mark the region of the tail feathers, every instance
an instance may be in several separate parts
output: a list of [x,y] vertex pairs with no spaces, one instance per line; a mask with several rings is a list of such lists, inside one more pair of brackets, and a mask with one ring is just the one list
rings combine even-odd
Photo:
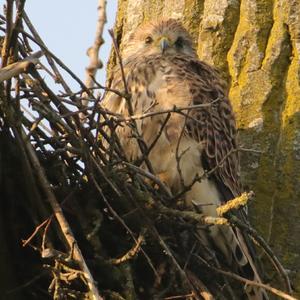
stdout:
[[[253,280],[253,281],[258,283],[262,283],[262,282],[257,269],[255,265],[254,261],[248,249],[249,249],[243,235],[239,229],[237,229],[236,232],[237,238],[239,243],[241,247],[241,249],[247,259],[248,263],[248,264],[243,267],[248,267],[248,269],[252,270],[252,274],[248,274],[249,278],[247,279]],[[250,300],[256,300],[254,299],[261,300],[268,300],[269,298],[265,290],[262,288],[255,286],[247,286],[246,291],[247,295]]]
[[[211,249],[210,246],[219,250],[223,255],[226,261],[226,265],[230,267],[232,271],[247,279],[258,283],[262,283],[261,279],[254,260],[255,256],[252,250],[250,241],[246,240],[242,233],[239,229],[224,225],[214,225],[205,230],[197,232],[201,240],[201,243]],[[215,185],[210,180],[204,180],[199,183],[196,183],[191,190],[186,195],[186,202],[193,204],[195,209],[202,212],[205,215],[217,217],[216,211],[216,207],[221,204],[220,194]],[[245,290],[248,300],[269,300],[268,296],[265,290],[259,287],[248,284]]]
[[[220,231],[223,241],[226,240],[226,244],[228,247],[229,252],[223,252],[221,248],[219,248],[223,253],[226,257],[230,266],[236,265],[237,270],[241,275],[247,279],[251,280],[258,283],[262,283],[259,273],[256,267],[248,246],[245,240],[243,235],[239,229],[234,229],[230,227],[221,226],[217,229]],[[265,290],[262,288],[252,285],[248,285],[245,289],[245,291],[249,300],[268,300],[269,298]],[[219,247],[218,242],[220,243],[220,241],[216,241],[216,246]]]
[[[226,257],[229,265],[238,264],[239,268],[243,267],[248,263],[248,259],[244,253],[243,248],[239,241],[239,239],[232,228],[228,226],[220,226],[222,227],[218,227],[218,229],[219,233],[222,237],[221,241],[216,239],[216,245],[219,249],[220,247],[221,246],[217,244],[225,243],[227,250],[227,252],[222,251],[222,252]],[[225,247],[224,245],[223,248]]]

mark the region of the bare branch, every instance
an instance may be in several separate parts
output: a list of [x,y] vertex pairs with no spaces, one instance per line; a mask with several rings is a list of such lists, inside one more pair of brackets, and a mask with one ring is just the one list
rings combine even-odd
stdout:
[[7,64],[9,53],[9,46],[12,32],[13,28],[13,0],[7,0],[6,11],[5,10],[6,16],[6,29],[4,41],[3,43],[1,57],[2,55],[2,67],[5,67]]
[[236,280],[240,281],[248,285],[256,286],[264,289],[274,294],[275,295],[279,296],[283,299],[292,300],[297,300],[297,299],[285,293],[266,284],[265,284],[255,281],[250,280],[233,273],[216,268],[209,264],[203,259],[199,256],[197,256],[205,265],[216,272],[232,278]]
[[[133,115],[133,111],[131,95],[129,94],[129,90],[127,84],[122,58],[119,49],[118,44],[116,40],[114,35],[113,30],[109,30],[109,32],[112,38],[114,47],[118,60],[118,61],[120,68],[124,87],[125,93],[125,99],[128,106],[128,112],[131,117]],[[136,135],[136,140],[142,154],[143,160],[144,160],[146,165],[150,172],[154,174],[154,171],[151,163],[147,155],[148,151],[147,146],[141,134],[138,129],[138,127],[134,119],[132,121],[133,134]]]
[[35,228],[34,232],[30,235],[30,237],[25,240],[22,241],[22,246],[24,247],[31,241],[41,228],[47,225],[51,219],[52,218],[48,218]]
[[24,20],[26,24],[32,33],[34,37],[35,38],[33,38],[23,31],[22,32],[28,37],[33,40],[41,46],[45,53],[48,62],[54,72],[56,76],[56,80],[61,83],[67,93],[71,93],[71,89],[63,78],[53,61],[53,56],[47,48],[36,30],[30,20],[26,13],[24,11],[23,16]]
[[[112,29],[110,29],[109,32],[112,38],[113,44],[118,61],[120,67],[123,84],[124,86],[125,94],[127,98],[126,100],[128,100],[129,99],[127,102],[130,102],[130,99],[129,92],[128,88],[125,74],[124,69],[122,58],[120,53],[118,44],[116,40]],[[133,111],[131,103],[130,103],[129,104],[129,114],[132,115],[133,115]]]
[[45,174],[43,169],[31,145],[27,142],[26,135],[22,132],[22,138],[25,143],[26,148],[31,161],[34,168],[38,176],[38,180],[41,185],[53,210],[55,216],[58,222],[63,233],[67,243],[70,249],[74,248],[74,259],[76,259],[81,267],[84,273],[89,288],[92,293],[92,299],[96,300],[100,300],[104,299],[100,296],[97,288],[91,273],[90,272],[78,246],[71,229],[56,198],[48,181]]
[[141,234],[140,234],[135,245],[129,250],[126,254],[119,258],[113,259],[110,262],[113,264],[117,265],[125,262],[131,259],[137,255],[141,248],[141,245],[144,241],[144,236]]
[[206,216],[202,214],[196,213],[198,212],[180,210],[169,208],[158,202],[152,202],[153,206],[158,208],[159,212],[173,217],[181,218],[195,222],[196,222],[200,225],[230,225],[228,220],[226,218],[218,217]]
[[16,76],[21,74],[22,73],[27,73],[29,69],[33,65],[37,64],[39,61],[38,59],[43,55],[42,51],[39,51],[22,60],[9,65],[8,65],[0,70],[0,82],[2,82]]
[[185,107],[178,107],[174,106],[174,107],[170,109],[152,112],[147,113],[139,115],[133,115],[123,119],[125,121],[136,120],[140,120],[145,118],[152,117],[158,115],[170,113],[181,113],[181,112],[186,110],[187,111],[205,108],[212,106],[212,104],[220,100],[218,98],[210,103],[200,104],[187,106]]
[[[88,89],[92,88],[94,85],[94,80],[97,70],[103,67],[103,64],[99,58],[99,51],[104,42],[104,40],[102,36],[103,34],[104,26],[107,20],[106,19],[106,0],[98,0],[98,17],[96,29],[96,34],[95,38],[94,43],[87,51],[87,55],[88,55],[90,59],[88,67],[86,69],[86,73],[85,84]],[[83,94],[83,98],[87,98],[88,94],[86,92]],[[87,104],[85,100],[83,100],[83,105],[85,106]]]

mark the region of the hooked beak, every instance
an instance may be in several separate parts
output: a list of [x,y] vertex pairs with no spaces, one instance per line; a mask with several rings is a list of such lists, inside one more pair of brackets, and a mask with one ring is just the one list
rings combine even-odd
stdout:
[[164,37],[162,37],[160,41],[160,45],[162,53],[164,53],[166,49],[170,46],[170,42],[169,42],[168,38]]

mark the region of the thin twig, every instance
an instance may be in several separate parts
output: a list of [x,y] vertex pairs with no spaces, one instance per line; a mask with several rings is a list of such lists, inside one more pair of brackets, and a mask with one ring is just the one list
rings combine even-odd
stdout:
[[[94,43],[87,51],[87,55],[88,55],[90,59],[88,67],[86,68],[86,72],[85,85],[88,89],[92,88],[94,86],[94,82],[93,78],[95,77],[97,70],[103,67],[103,64],[99,58],[99,51],[104,42],[104,40],[102,36],[103,34],[104,26],[107,20],[106,19],[106,0],[98,0],[98,17],[96,29],[96,34],[95,38]],[[83,98],[87,98],[88,96],[87,92],[83,92]],[[87,101],[83,100],[82,102],[83,106],[87,106]]]
[[[94,98],[93,94],[91,92],[85,85],[81,79],[63,63],[61,60],[42,43],[37,40],[32,36],[25,31],[20,29],[20,33],[21,32],[28,38],[38,45],[45,53],[46,54],[52,57],[55,62],[63,69],[79,84],[82,89],[82,90],[87,92],[91,98]],[[66,86],[65,85],[66,92],[69,94],[73,94],[71,90]]]
[[160,128],[158,133],[156,134],[155,138],[148,148],[147,151],[146,155],[149,155],[150,154],[152,150],[155,146],[163,132],[171,116],[171,113],[167,113],[167,115]]
[[49,221],[49,218],[48,218],[35,228],[34,232],[25,240],[22,241],[22,246],[24,247],[31,241],[41,228],[45,226]]
[[219,101],[219,99],[215,99],[215,100],[209,103],[200,104],[187,106],[183,107],[178,107],[174,105],[172,108],[164,110],[159,111],[155,111],[138,115],[134,115],[127,117],[121,118],[122,121],[140,120],[142,119],[151,117],[163,114],[172,113],[179,113],[186,110],[187,111],[205,108],[209,107],[214,103],[218,101]]
[[286,271],[270,247],[263,238],[263,237],[258,234],[257,231],[248,224],[245,224],[241,221],[235,216],[229,213],[228,219],[231,224],[236,226],[240,228],[242,230],[248,233],[257,243],[263,249],[270,259],[274,264],[279,273],[283,279],[285,284],[285,287],[288,293],[292,293],[292,290],[289,278]]
[[[26,13],[25,11],[23,14],[24,21],[33,35],[34,37],[35,42],[37,42],[41,47],[44,51],[48,62],[54,72],[56,76],[56,81],[60,82],[67,93],[72,93],[71,89],[70,88],[66,82],[56,66],[53,61],[53,57],[41,38],[40,36],[34,27]],[[22,31],[25,35],[30,38],[26,32]]]
[[[209,107],[215,102],[220,100],[216,99],[210,103],[208,103],[193,105],[181,107],[173,106],[172,108],[163,110],[144,113],[136,115],[132,115],[127,117],[125,117],[122,115],[110,111],[106,109],[101,107],[101,110],[106,112],[106,114],[110,115],[118,122],[129,122],[133,120],[140,120],[151,117],[170,113],[182,113],[183,111],[187,111],[205,108]],[[104,89],[106,90],[115,93],[121,97],[125,97],[126,95],[114,89],[106,88]],[[192,118],[187,115],[186,117],[188,118]],[[101,86],[101,85],[99,87],[103,88]]]
[[[185,186],[184,178],[183,177],[181,168],[180,163],[181,159],[189,149],[189,147],[180,152],[179,154],[181,141],[186,130],[186,127],[187,117],[184,118],[184,123],[181,129],[180,133],[176,146],[175,154],[176,164],[177,171],[179,175],[181,188],[184,188]],[[188,111],[188,115],[189,113],[191,111]]]
[[152,201],[152,205],[158,209],[159,213],[174,217],[181,218],[195,222],[199,224],[200,225],[230,225],[229,221],[225,218],[219,217],[214,217],[208,216],[191,211],[177,210],[178,209],[169,208],[165,206],[161,203],[157,201],[153,202]]
[[9,46],[9,58],[8,63],[13,63],[17,58],[17,54],[18,50],[17,41],[19,32],[19,28],[21,28],[22,21],[24,13],[24,10],[25,0],[20,0],[16,2],[17,7],[16,16],[12,30],[10,38],[8,48]]
[[206,266],[216,272],[232,278],[236,280],[240,281],[248,285],[256,286],[264,289],[267,290],[275,295],[279,296],[284,299],[291,300],[297,300],[297,299],[285,293],[266,284],[265,284],[255,281],[250,280],[233,273],[219,269],[207,263],[208,262],[199,256],[197,255],[195,256],[202,261]]
[[[129,95],[129,91],[128,88],[125,74],[124,69],[122,58],[120,54],[120,53],[117,41],[116,41],[113,30],[112,29],[108,30],[108,31],[112,39],[116,55],[117,55],[118,61],[120,68],[123,84],[124,85],[125,95]],[[132,105],[129,102],[129,114],[132,115],[133,113]]]
[[215,173],[223,164],[228,157],[238,150],[234,149],[231,149],[220,161],[217,165],[208,171],[204,171],[201,175],[197,174],[194,177],[191,183],[183,188],[178,194],[174,195],[173,200],[175,200],[179,199],[185,195],[189,190],[191,190],[195,183],[200,182],[211,175]]
[[111,263],[117,265],[125,262],[133,258],[137,255],[141,248],[141,245],[144,241],[144,236],[141,234],[140,234],[135,245],[124,255],[122,257],[110,260]]
[[[125,222],[113,208],[105,196],[101,188],[95,179],[91,174],[91,178],[94,184],[94,185],[104,201],[112,214],[113,214],[114,218],[119,221],[122,225],[129,233],[137,245],[138,243],[138,241],[135,236],[131,229],[129,228]],[[139,247],[142,249],[140,249],[143,254],[147,260],[155,275],[158,276],[157,272],[151,261],[151,260],[141,246]]]
[[91,273],[86,263],[79,247],[75,239],[71,229],[55,196],[49,183],[42,167],[32,147],[27,141],[26,135],[22,132],[22,139],[24,140],[27,152],[38,177],[39,182],[44,191],[47,198],[52,208],[54,214],[58,222],[63,233],[67,243],[70,249],[74,248],[74,258],[79,264],[84,273],[85,278],[94,300],[100,300],[104,299],[100,296],[97,288]]
[[160,180],[160,179],[151,173],[147,171],[128,162],[123,161],[122,163],[137,173],[140,174],[146,178],[150,179],[152,181],[157,184],[166,195],[171,198],[172,196],[171,192],[170,191]]
[[43,55],[42,51],[39,51],[29,56],[22,60],[8,65],[0,70],[0,83],[11,78],[16,76],[22,73],[27,73],[30,67],[31,67],[39,62],[39,58]]
[[7,65],[9,53],[9,48],[10,42],[13,26],[13,0],[9,0],[5,1],[7,2],[5,14],[6,14],[6,26],[5,37],[3,42],[1,55],[2,57],[2,61],[1,66],[4,67]]
[[[102,89],[107,92],[111,92],[121,97],[121,98],[125,98],[126,95],[119,91],[119,90],[108,87],[106,87],[102,85],[98,82],[96,80],[93,76],[92,78],[93,80],[97,87],[97,88]],[[100,108],[106,110],[107,112],[107,114],[115,114],[115,113],[107,111],[105,108]],[[122,116],[120,115],[119,115],[117,116]]]
[[[115,52],[117,56],[121,72],[125,93],[125,98],[128,108],[128,112],[130,116],[132,116],[134,112],[132,104],[132,100],[128,87],[125,74],[122,58],[119,49],[117,41],[114,35],[113,30],[109,30],[109,34],[111,35],[114,47]],[[133,118],[132,123],[133,134],[136,136],[136,140],[138,144],[140,150],[142,154],[142,156],[149,171],[154,174],[154,170],[150,161],[146,153],[148,152],[147,148],[148,148],[140,132],[139,132],[137,124],[135,120]]]

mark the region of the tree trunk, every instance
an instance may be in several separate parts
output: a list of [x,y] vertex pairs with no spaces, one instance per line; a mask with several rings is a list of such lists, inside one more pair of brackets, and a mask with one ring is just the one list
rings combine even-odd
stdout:
[[[121,43],[121,49],[125,45],[129,35],[141,22],[162,16],[179,18],[193,36],[200,59],[213,65],[220,70],[230,87],[229,95],[235,111],[239,132],[239,141],[243,148],[256,150],[241,152],[243,185],[256,192],[256,202],[250,204],[250,214],[254,224],[269,242],[290,273],[294,285],[300,297],[300,273],[295,272],[300,269],[300,241],[299,237],[300,227],[299,209],[300,185],[300,88],[299,84],[300,76],[299,60],[300,56],[300,2],[296,0],[222,0],[218,1],[212,0],[120,0],[115,30],[118,39]],[[108,69],[115,63],[112,56]]]

